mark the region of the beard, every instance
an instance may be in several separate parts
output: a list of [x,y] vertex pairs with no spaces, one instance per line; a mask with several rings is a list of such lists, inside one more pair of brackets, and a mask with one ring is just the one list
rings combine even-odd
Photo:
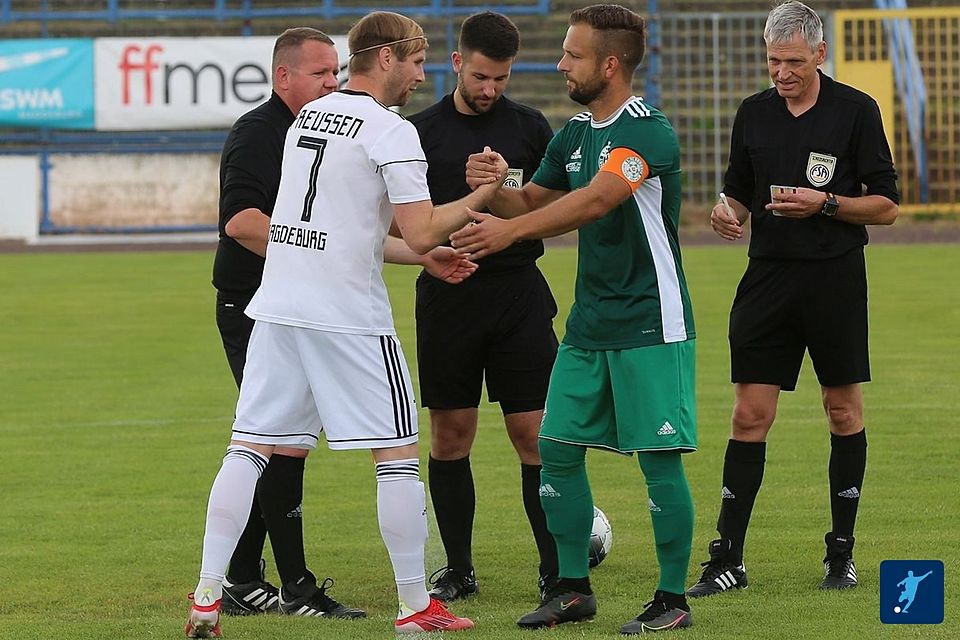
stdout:
[[477,115],[488,112],[492,109],[497,100],[494,99],[484,106],[480,105],[469,93],[463,83],[462,79],[458,78],[457,86],[457,90],[460,96],[468,107]]
[[386,106],[390,107],[395,106],[404,106],[408,101],[412,93],[412,89],[399,78],[392,77],[388,79],[385,85],[385,96],[388,100]]
[[591,78],[583,83],[579,83],[569,89],[568,93],[570,98],[574,101],[585,106],[597,99],[606,88],[606,84],[603,78],[598,72]]

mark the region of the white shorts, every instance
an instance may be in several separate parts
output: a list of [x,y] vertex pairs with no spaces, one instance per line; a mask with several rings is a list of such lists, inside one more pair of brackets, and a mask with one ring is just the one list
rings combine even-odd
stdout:
[[250,339],[232,435],[233,440],[279,446],[313,449],[318,445],[319,433],[324,431],[329,449],[369,449],[401,446],[418,442],[417,412],[410,376],[400,344],[395,336],[374,336],[336,333],[257,321]]

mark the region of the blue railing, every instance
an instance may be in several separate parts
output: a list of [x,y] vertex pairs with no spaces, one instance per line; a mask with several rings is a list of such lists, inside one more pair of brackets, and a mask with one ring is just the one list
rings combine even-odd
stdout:
[[[0,0],[0,25],[20,21],[40,21],[43,36],[47,35],[47,22],[60,21],[103,21],[114,23],[126,19],[191,19],[221,22],[231,19],[242,20],[241,35],[252,35],[251,21],[260,18],[291,17],[317,17],[327,19],[365,14],[372,10],[370,6],[340,5],[331,0],[323,0],[311,6],[303,7],[290,6],[256,7],[253,0],[241,0],[238,7],[228,6],[227,0],[212,0],[210,8],[124,8],[120,0],[106,0],[100,9],[68,10],[50,10],[47,0],[41,0],[38,9],[27,11],[13,9],[11,0]],[[463,16],[483,10],[491,10],[510,15],[547,14],[550,8],[550,0],[535,0],[529,4],[455,4],[450,0],[431,0],[425,3],[388,7],[392,11],[408,15],[428,16],[437,18]]]

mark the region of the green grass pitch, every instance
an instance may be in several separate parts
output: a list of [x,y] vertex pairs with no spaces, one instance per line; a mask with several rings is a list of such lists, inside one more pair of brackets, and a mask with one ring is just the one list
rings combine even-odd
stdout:
[[[198,569],[206,499],[227,440],[236,395],[214,324],[209,252],[11,254],[0,257],[0,638],[178,638]],[[694,627],[679,634],[686,640],[743,638],[836,639],[960,637],[960,500],[958,494],[960,443],[960,252],[955,245],[886,245],[868,247],[873,382],[865,387],[869,461],[857,533],[856,558],[862,585],[852,592],[820,594],[822,535],[830,527],[826,474],[829,441],[815,380],[807,361],[797,393],[784,394],[768,447],[768,466],[747,543],[749,590],[693,602]],[[591,451],[588,462],[595,498],[613,523],[613,552],[592,575],[600,610],[595,621],[544,632],[520,632],[513,622],[535,604],[535,553],[520,502],[519,469],[496,408],[485,404],[472,460],[478,491],[474,554],[482,594],[454,609],[477,620],[477,638],[616,638],[620,624],[637,614],[655,589],[656,568],[642,479],[633,459]],[[322,448],[308,459],[304,509],[308,563],[319,577],[334,577],[333,597],[371,613],[363,622],[268,617],[225,620],[225,638],[390,638],[396,600],[388,560],[376,527],[374,470],[367,452],[334,453]],[[684,257],[698,324],[699,451],[685,458],[698,516],[689,582],[696,578],[714,527],[732,397],[726,343],[727,312],[745,260],[743,244],[733,247],[686,247]],[[946,565],[946,621],[938,626],[884,626],[878,620],[878,572],[883,559],[941,559]],[[413,368],[413,268],[387,268],[398,331]],[[575,270],[575,250],[551,247],[541,261],[562,310],[555,327],[561,334]],[[444,561],[435,528],[428,543],[428,572]],[[421,414],[421,457],[427,458],[427,419]]]

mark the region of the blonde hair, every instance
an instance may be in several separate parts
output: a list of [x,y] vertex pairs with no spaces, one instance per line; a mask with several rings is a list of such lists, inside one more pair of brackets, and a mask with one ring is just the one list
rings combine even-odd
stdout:
[[348,32],[348,46],[350,53],[349,70],[351,74],[369,71],[377,58],[379,49],[387,45],[401,61],[427,48],[428,43],[421,26],[410,18],[393,12],[377,11],[367,15],[356,23]]

